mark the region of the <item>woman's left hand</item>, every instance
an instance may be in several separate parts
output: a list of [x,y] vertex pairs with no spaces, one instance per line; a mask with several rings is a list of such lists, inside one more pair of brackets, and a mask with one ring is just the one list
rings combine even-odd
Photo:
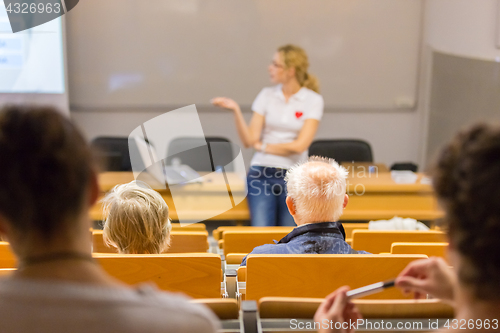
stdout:
[[262,149],[262,143],[263,142],[259,141],[255,143],[253,147],[256,151],[261,151]]

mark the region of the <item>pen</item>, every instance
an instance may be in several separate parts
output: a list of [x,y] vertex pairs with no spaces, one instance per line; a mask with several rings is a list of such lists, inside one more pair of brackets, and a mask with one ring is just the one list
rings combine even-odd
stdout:
[[348,291],[346,294],[349,300],[354,298],[358,298],[382,291],[387,288],[392,287],[395,285],[395,280],[388,280],[390,281],[380,282],[376,283],[359,288],[352,290]]

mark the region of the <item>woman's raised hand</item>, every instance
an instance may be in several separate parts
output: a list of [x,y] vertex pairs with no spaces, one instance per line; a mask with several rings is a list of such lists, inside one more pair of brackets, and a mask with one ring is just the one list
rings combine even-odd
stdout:
[[223,97],[216,97],[211,100],[211,103],[215,106],[216,106],[228,109],[235,111],[240,110],[240,108],[238,104],[233,100],[229,98]]

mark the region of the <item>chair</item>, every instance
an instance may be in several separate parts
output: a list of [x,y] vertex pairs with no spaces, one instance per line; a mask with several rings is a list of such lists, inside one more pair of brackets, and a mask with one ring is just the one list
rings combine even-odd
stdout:
[[342,225],[344,229],[346,235],[346,239],[351,238],[352,238],[352,234],[354,230],[358,230],[364,229],[364,230],[368,229],[369,223],[342,223]]
[[[200,252],[207,252],[209,248],[208,237],[208,231],[178,231],[172,228],[170,246],[165,253],[177,253]],[[117,253],[116,249],[112,247],[109,247],[104,243],[102,230],[94,230],[92,234],[93,240],[93,253]]]
[[408,162],[404,163],[395,163],[391,166],[390,170],[408,170],[413,172],[417,172],[418,170],[418,165],[411,162]]
[[207,172],[211,172],[215,171],[220,167],[224,167],[224,171],[231,172],[235,170],[231,163],[234,159],[232,145],[228,139],[220,137],[208,137],[204,138],[190,137],[181,137],[171,141],[167,150],[167,155],[166,164],[171,166],[174,159],[179,159],[181,164],[187,165],[196,171]]
[[190,303],[200,304],[204,305],[213,311],[220,320],[229,320],[233,319],[234,320],[238,319],[239,315],[239,310],[238,303],[236,299],[228,298],[212,298],[210,299],[199,299],[191,300]]
[[226,264],[231,265],[240,265],[243,259],[248,253],[229,253],[225,258]]
[[224,232],[229,231],[268,231],[272,230],[274,231],[291,230],[295,227],[273,226],[260,227],[248,226],[220,226],[214,230],[213,229],[212,234],[215,240],[219,240],[223,239],[223,236]]
[[95,152],[100,164],[103,169],[102,171],[132,171],[129,149],[129,142],[128,138],[120,137],[98,137],[91,141],[91,147]]
[[166,253],[176,253],[199,252],[206,252],[209,250],[208,233],[207,231],[171,231],[171,244]]
[[132,285],[145,282],[152,282],[156,284],[159,289],[177,292],[182,292],[194,298],[221,298],[221,285],[222,277],[221,260],[219,256],[215,254],[205,253],[197,253],[195,254],[175,254],[141,255],[93,254],[93,256],[107,273],[127,284]]
[[373,156],[370,144],[362,140],[319,140],[313,142],[309,148],[309,156],[321,156],[335,159],[338,163],[347,162],[373,162]]
[[[412,261],[428,257],[424,255],[342,255],[308,254],[306,255],[251,255],[247,258],[245,294],[245,300],[258,300],[263,297],[271,296],[276,297],[324,297],[336,289],[344,285],[348,285],[354,289],[378,282],[393,279]],[[374,299],[400,299],[407,298],[397,288],[390,288],[381,292],[366,297]],[[243,285],[237,284],[240,289]]]
[[446,242],[446,233],[439,231],[387,231],[365,230],[354,230],[352,236],[352,247],[356,250],[363,250],[374,254],[384,252],[389,253],[393,242]]
[[[436,299],[422,300],[377,300],[355,299],[353,302],[361,313],[364,318],[449,318],[453,318],[454,314],[454,310],[451,306]],[[259,310],[260,318],[287,318],[312,319],[317,309],[324,299],[320,298],[303,298],[281,297],[264,297],[259,300]]]
[[189,224],[184,226],[180,223],[172,222],[174,223],[171,223],[173,232],[174,231],[205,231],[206,229],[206,225],[203,223],[197,223]]
[[446,252],[448,247],[448,243],[444,242],[437,242],[417,243],[407,242],[409,243],[401,242],[393,242],[391,248],[391,254],[424,254],[430,257],[433,256],[445,258],[447,257]]
[[225,231],[223,234],[223,250],[225,256],[230,253],[250,253],[255,247],[266,244],[274,244],[274,240],[278,241],[292,231],[294,227],[281,227],[281,229],[265,230],[253,230]]
[[17,260],[10,248],[10,246],[8,242],[0,242],[0,268],[16,268],[17,266]]

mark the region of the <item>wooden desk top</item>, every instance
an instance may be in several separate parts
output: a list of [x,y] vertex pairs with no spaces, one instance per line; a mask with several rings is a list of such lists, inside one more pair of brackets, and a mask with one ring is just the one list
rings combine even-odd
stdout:
[[[363,171],[358,171],[354,172],[349,172],[347,180],[347,188],[350,193],[360,189],[359,186],[364,186],[366,192],[416,192],[433,193],[432,185],[427,184],[423,184],[419,181],[425,176],[419,172],[417,182],[413,184],[401,184],[395,183],[391,176],[391,172],[380,172],[371,174]],[[223,192],[227,191],[223,173],[208,173],[202,175],[203,182],[199,183],[192,183],[174,186],[186,192]],[[130,182],[134,180],[134,176],[132,172],[107,172],[99,174],[99,182],[100,188],[103,193],[110,191],[116,185]],[[236,173],[226,173],[227,178],[233,192],[244,192],[246,180]],[[164,185],[158,183],[154,178],[147,174],[143,174],[142,179],[155,189],[161,193],[167,191]]]
[[[350,196],[350,202],[342,216],[341,220],[366,220],[391,218],[395,216],[408,217],[424,220],[431,220],[442,217],[443,213],[438,208],[431,185],[420,183],[424,174],[418,174],[418,181],[413,184],[397,184],[392,180],[390,172],[367,173],[366,170],[356,168],[350,170],[347,180],[347,189]],[[248,203],[244,200],[231,209],[220,209],[224,206],[223,201],[227,199],[227,187],[223,173],[208,173],[202,175],[203,182],[171,186],[170,190],[177,195],[182,194],[183,207],[193,207],[182,212],[184,217],[187,211],[190,220],[204,220],[206,216],[214,216],[209,220],[249,220]],[[107,172],[99,174],[99,182],[102,196],[118,184],[127,183],[135,179],[132,172]],[[157,182],[146,173],[141,175],[141,179],[160,192],[171,209],[170,216],[173,220],[177,220],[178,216],[169,190]],[[235,173],[225,173],[234,198],[243,196],[245,192],[246,180],[242,175]],[[94,220],[102,219],[101,203],[97,203],[91,210],[91,215]],[[215,211],[218,215],[210,214]]]
[[390,172],[381,172],[372,174],[364,173],[349,173],[347,180],[347,186],[348,192],[355,192],[357,186],[359,192],[359,186],[364,186],[365,192],[410,192],[433,193],[433,189],[431,185],[420,182],[426,176],[419,172],[417,180],[414,184],[402,184],[394,182]]
[[342,166],[347,169],[348,172],[359,172],[363,170],[368,171],[370,167],[375,167],[376,171],[379,172],[388,172],[390,171],[388,167],[383,163],[361,162],[342,162],[341,165]]
[[[186,192],[220,192],[227,191],[227,188],[223,173],[213,172],[215,173],[199,173],[202,177],[200,178],[201,182],[170,186]],[[134,174],[131,172],[106,172],[99,174],[98,178],[101,192],[105,193],[109,191],[116,185],[130,182],[134,180]],[[237,173],[226,173],[227,180],[231,187],[231,192],[244,192],[246,180]],[[138,179],[144,181],[160,193],[167,192],[165,185],[160,183],[150,175],[144,172]]]

